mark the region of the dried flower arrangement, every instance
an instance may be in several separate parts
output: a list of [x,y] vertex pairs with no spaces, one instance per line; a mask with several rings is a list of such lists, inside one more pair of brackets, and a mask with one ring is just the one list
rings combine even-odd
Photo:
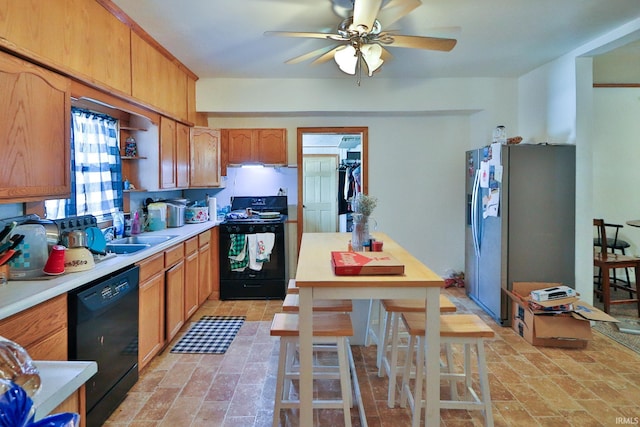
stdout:
[[352,208],[355,213],[359,213],[365,216],[369,217],[377,205],[377,198],[372,196],[367,195],[363,193],[358,193],[360,194],[356,195],[352,202]]

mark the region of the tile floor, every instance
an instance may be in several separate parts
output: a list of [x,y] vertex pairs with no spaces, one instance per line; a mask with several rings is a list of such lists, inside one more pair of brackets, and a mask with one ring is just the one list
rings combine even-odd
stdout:
[[[194,321],[205,315],[247,315],[247,320],[225,355],[171,354],[168,347],[141,373],[140,380],[105,425],[110,427],[191,426],[257,427],[271,425],[278,352],[277,340],[269,336],[270,321],[274,313],[280,311],[280,301],[209,301],[192,317]],[[495,426],[612,426],[637,423],[640,416],[640,355],[594,331],[594,338],[585,350],[568,350],[530,346],[509,328],[503,328],[486,318],[497,334],[486,346]],[[402,408],[389,409],[386,404],[386,379],[378,378],[375,366],[375,347],[352,346],[369,426],[410,426],[410,413]],[[483,426],[482,414],[461,410],[441,410],[441,426]],[[464,294],[464,289],[451,288],[443,291],[451,297],[460,312],[474,312],[486,317]],[[338,426],[343,424],[341,411],[315,411],[318,426]],[[283,425],[297,425],[295,415],[290,412]],[[356,410],[352,410],[353,426],[360,426]]]

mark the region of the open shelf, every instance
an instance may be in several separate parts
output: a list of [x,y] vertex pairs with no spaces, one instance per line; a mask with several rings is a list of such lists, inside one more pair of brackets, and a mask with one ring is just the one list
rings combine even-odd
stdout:
[[132,127],[126,126],[120,126],[121,131],[122,130],[133,131],[147,131],[147,129],[143,128]]

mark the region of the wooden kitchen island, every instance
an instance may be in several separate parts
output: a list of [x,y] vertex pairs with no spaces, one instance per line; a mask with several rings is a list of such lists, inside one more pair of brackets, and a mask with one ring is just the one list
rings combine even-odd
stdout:
[[296,283],[299,288],[300,300],[299,318],[300,322],[300,426],[313,426],[312,401],[313,394],[312,379],[312,308],[314,299],[364,299],[409,298],[426,300],[426,363],[427,381],[426,404],[426,426],[439,426],[440,378],[439,358],[440,352],[439,294],[444,283],[443,279],[432,271],[384,233],[373,233],[374,239],[384,241],[384,251],[391,254],[405,265],[404,275],[348,276],[338,276],[334,274],[330,256],[331,251],[346,251],[352,233],[304,233],[302,238],[296,275]]

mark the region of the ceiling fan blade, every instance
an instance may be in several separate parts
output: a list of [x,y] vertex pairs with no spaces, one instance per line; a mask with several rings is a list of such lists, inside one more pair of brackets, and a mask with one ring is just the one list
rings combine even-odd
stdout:
[[413,48],[424,49],[429,50],[450,51],[455,47],[457,40],[448,38],[424,37],[420,36],[412,36],[396,35],[390,34],[389,36],[393,38],[393,42],[386,44],[386,46],[394,47]]
[[423,3],[419,0],[392,0],[383,7],[378,15],[377,19],[386,27],[396,22],[418,7]]
[[393,58],[393,56],[388,50],[383,47],[382,48],[382,53],[381,57],[385,62]]
[[330,50],[319,57],[312,62],[313,65],[327,62],[334,58],[335,52],[335,51],[343,45],[339,45],[339,46],[334,47]]
[[354,0],[354,8],[352,29],[356,30],[360,27],[364,27],[366,33],[373,29],[374,22],[381,6],[382,0]]
[[301,32],[279,31],[268,31],[263,33],[266,36],[291,37],[298,38],[304,38],[327,39],[339,41],[343,41],[348,40],[337,34],[314,32]]
[[[284,62],[287,64],[296,64],[307,60],[317,56],[325,54],[329,51],[336,49],[332,46],[328,46],[326,47],[320,48],[299,56],[290,59]],[[312,62],[316,64],[319,58]]]

